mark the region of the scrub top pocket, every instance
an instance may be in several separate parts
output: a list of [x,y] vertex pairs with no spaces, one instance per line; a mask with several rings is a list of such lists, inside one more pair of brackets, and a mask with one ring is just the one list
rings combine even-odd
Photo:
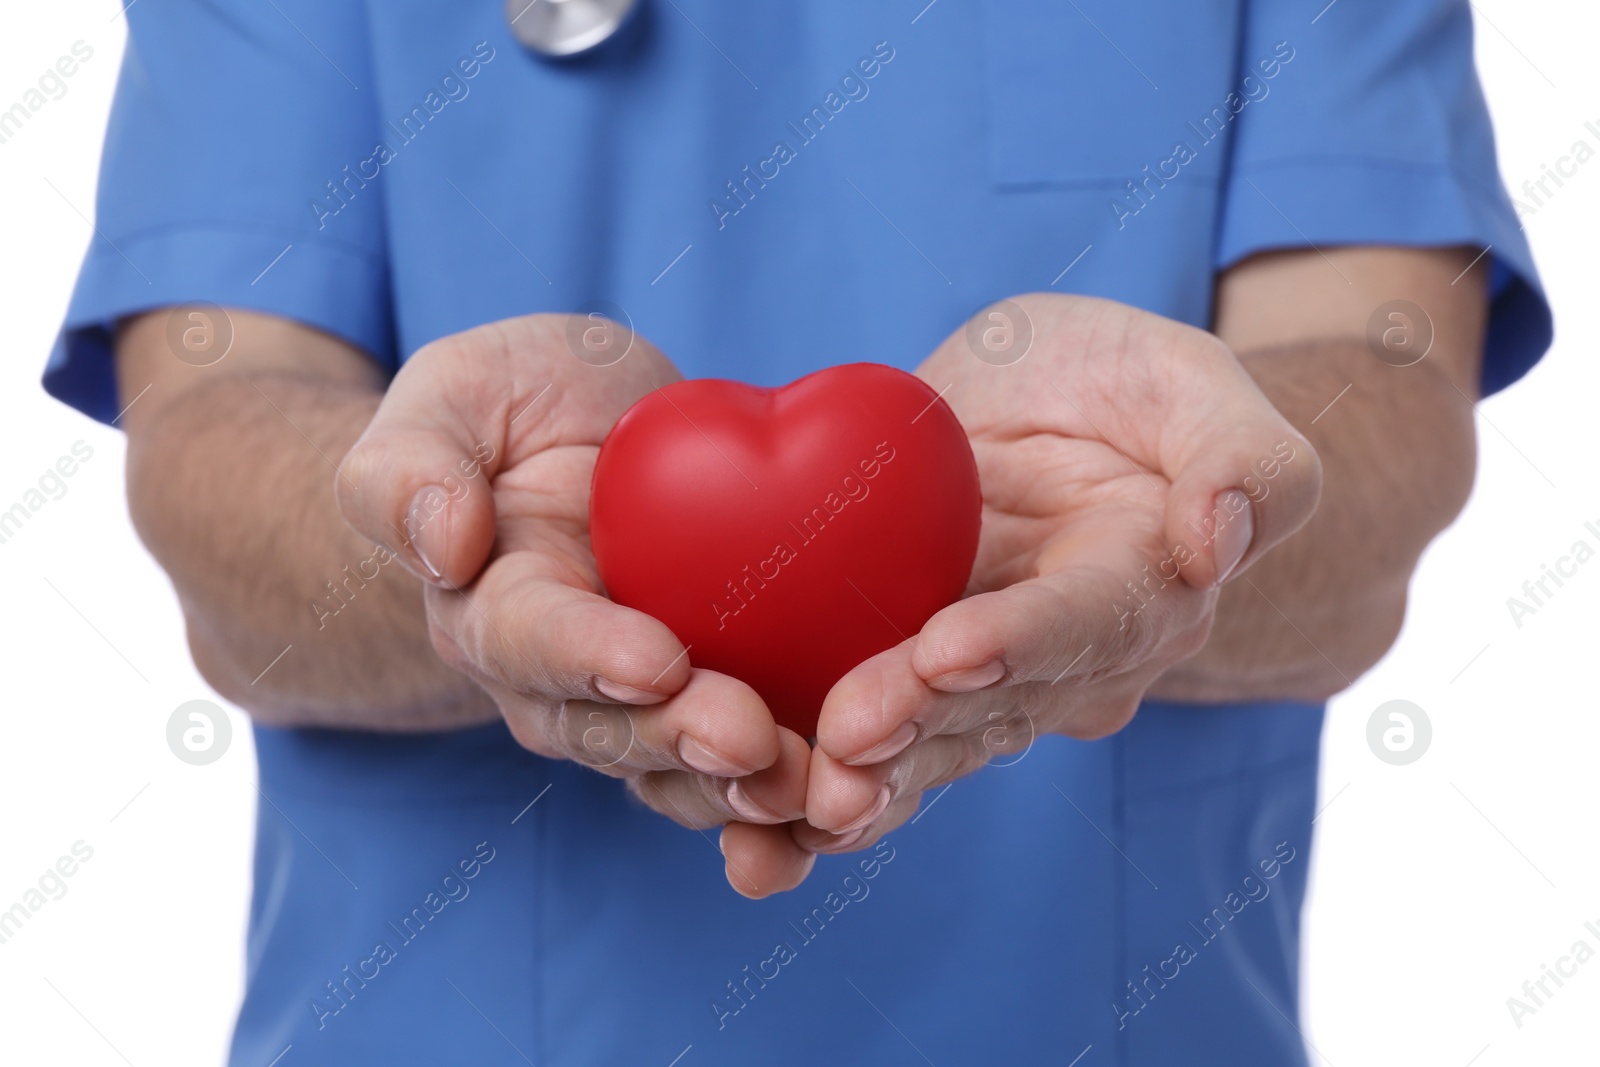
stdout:
[[[982,10],[988,157],[991,179],[1000,186],[1057,185],[1115,185],[1142,178],[1141,168],[1170,158],[1180,140],[1198,147],[1199,136],[1186,124],[1199,123],[1235,89],[1240,0],[1198,0],[1180,5],[1147,0],[983,0]],[[1214,180],[1222,175],[1224,153],[1201,151],[1185,171]]]

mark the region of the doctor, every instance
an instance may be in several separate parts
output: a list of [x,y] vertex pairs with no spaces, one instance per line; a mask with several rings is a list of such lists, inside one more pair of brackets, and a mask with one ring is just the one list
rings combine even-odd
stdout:
[[[106,145],[95,239],[45,378],[51,393],[127,430],[129,506],[141,537],[171,575],[204,677],[253,716],[261,786],[247,981],[232,1064],[1306,1064],[1297,1026],[1298,920],[1310,859],[1322,703],[1382,656],[1400,626],[1410,570],[1473,483],[1473,400],[1521,376],[1549,342],[1549,312],[1496,170],[1463,1],[1210,4],[997,0],[902,4],[643,2],[561,62],[563,3],[507,13],[499,2],[373,4],[282,1],[138,4]],[[865,358],[920,370],[972,435],[987,505],[972,595],[838,683],[826,702],[816,746],[779,728],[747,686],[704,670],[662,625],[603,599],[585,541],[586,488],[597,444],[629,403],[679,374],[778,384],[825,365]],[[575,340],[591,312],[607,316],[597,347]]]

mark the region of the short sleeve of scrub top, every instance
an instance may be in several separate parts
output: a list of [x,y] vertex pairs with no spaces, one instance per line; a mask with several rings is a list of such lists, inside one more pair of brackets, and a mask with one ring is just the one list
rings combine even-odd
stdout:
[[[305,203],[324,193],[348,156],[374,138],[368,33],[361,4],[284,0],[254,5],[220,1],[173,3],[156,12],[134,14],[107,135],[96,207],[97,238],[89,246],[62,334],[45,375],[45,388],[104,422],[118,412],[110,364],[112,331],[119,317],[197,300],[293,318],[355,344],[392,369],[396,364],[381,189],[354,205],[335,235],[320,233]],[[317,45],[310,46],[298,26],[316,30]]]
[[[909,369],[986,302],[1028,290],[1090,293],[1205,327],[1218,272],[1259,250],[1347,244],[1478,245],[1495,263],[1485,387],[1513,382],[1547,346],[1551,326],[1527,247],[1496,174],[1491,129],[1471,64],[1470,10],[1453,0],[1171,3],[1154,0],[943,0],[929,5],[641,0],[640,18],[596,56],[556,65],[528,56],[508,35],[501,3],[145,2],[129,7],[130,43],[107,138],[94,238],[44,381],[50,393],[105,421],[119,411],[109,367],[111,329],[120,316],[195,300],[279,314],[346,339],[390,369],[427,341],[495,318],[609,300],[688,373],[776,384],[832,363],[871,358]],[[614,780],[520,750],[502,727],[410,736],[255,728],[261,787],[245,998],[233,1036],[232,1064],[446,1063],[876,1064],[1307,1064],[1298,1029],[1299,918],[1311,853],[1322,708],[1280,700],[1200,708],[1147,700],[1129,728],[1095,743],[1043,736],[1025,753],[926,796],[918,818],[866,852],[822,859],[799,891],[751,903],[728,891],[715,843],[635,805]]]
[[1243,99],[1216,255],[1221,270],[1262,249],[1356,244],[1436,246],[1465,245],[1488,249],[1492,301],[1482,385],[1485,396],[1518,380],[1547,349],[1553,329],[1524,233],[1497,171],[1494,139],[1472,57],[1473,23],[1469,5],[1448,0],[1396,3],[1337,0],[1310,23],[1302,4],[1255,4],[1245,39],[1239,98]]

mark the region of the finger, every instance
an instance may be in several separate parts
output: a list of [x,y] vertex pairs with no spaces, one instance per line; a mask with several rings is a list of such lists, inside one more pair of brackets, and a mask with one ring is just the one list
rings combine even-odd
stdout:
[[608,430],[635,400],[679,374],[658,350],[626,330],[625,356],[599,366],[577,355],[571,327],[576,322],[583,337],[594,331],[588,317],[546,314],[504,320],[435,341],[414,354],[395,377],[370,425],[342,462],[337,482],[340,510],[353,529],[393,547],[405,566],[424,580],[448,587],[466,586],[482,567],[495,541],[494,506],[487,486],[515,454],[530,455],[563,443],[598,447]]
[[509,377],[496,389],[495,381],[506,360],[502,357],[489,362],[479,358],[473,344],[484,335],[477,333],[449,338],[419,350],[396,375],[371,423],[340,464],[336,485],[340,510],[348,524],[365,536],[391,546],[404,566],[426,582],[457,587],[471,582],[487,558],[494,540],[494,508],[489,486],[506,452],[504,405],[528,399],[519,395],[503,396]]
[[[818,725],[818,748],[839,762],[857,766],[884,763],[930,735],[959,734],[986,728],[1017,713],[1020,696],[1014,687],[990,684],[973,692],[946,691],[934,687],[925,675],[933,675],[933,683],[954,685],[953,680],[936,675],[930,663],[919,671],[913,661],[918,655],[915,638],[887,650],[863,662],[838,681],[825,698]],[[1004,673],[1004,662],[996,659],[997,666],[976,677],[979,682],[991,677],[1000,682]]]
[[964,734],[931,737],[918,743],[892,759],[876,764],[854,766],[840,762],[820,751],[813,754],[806,801],[806,822],[841,837],[875,824],[898,802],[979,770],[993,758],[1024,750],[1033,738],[1033,730],[1009,720]]
[[1155,661],[1172,662],[1198,650],[1208,632],[1213,592],[1198,591],[1175,576],[1164,578],[1153,569],[1141,570],[1132,561],[1109,561],[1105,554],[1088,551],[1074,564],[999,590],[973,596],[939,611],[915,638],[910,664],[932,688],[957,692],[1034,682],[1069,686],[1135,672]]
[[1321,462],[1312,446],[1271,404],[1230,351],[1220,343],[1199,348],[1194,358],[1209,360],[1200,378],[1203,388],[1172,409],[1162,431],[1160,447],[1162,467],[1172,484],[1163,521],[1170,554],[1164,564],[1196,588],[1211,589],[1248,568],[1260,555],[1299,529],[1312,515],[1321,492]]
[[725,870],[729,885],[746,898],[756,899],[795,888],[803,882],[815,865],[816,854],[800,847],[787,826],[758,826],[732,821],[722,830],[720,846],[725,858]]
[[647,707],[621,705],[615,702],[576,699],[553,703],[540,697],[527,697],[491,682],[487,687],[497,700],[514,738],[525,747],[551,758],[571,760],[620,778],[656,771],[683,771],[723,778],[741,777],[774,766],[784,754],[784,740],[768,709],[750,687],[730,677],[707,671],[694,671],[683,690],[658,705]]
[[741,777],[724,777],[681,771],[653,771],[630,779],[630,791],[649,807],[686,827],[702,829],[733,821],[773,826],[803,817],[811,753],[805,741],[792,731],[782,730],[779,755],[770,766]]
[[[1167,478],[1172,486],[1164,516],[1169,572],[1197,588],[1209,589],[1238,574],[1307,521],[1320,493],[1321,466],[1310,444],[1277,412],[1227,345],[1205,331],[1104,300],[1027,293],[1014,301],[1056,359],[1020,359],[1000,373],[971,359],[965,329],[952,334],[919,372],[934,382],[960,381],[948,398],[970,430],[995,423],[994,409],[1012,413],[1038,395],[1066,422],[1039,415],[1048,432],[1097,437]],[[1121,356],[1099,364],[1118,368],[1112,375],[1083,368],[1086,402],[1055,403],[1066,395],[1043,371],[1082,362],[1091,349]]]
[[1147,601],[1131,596],[1116,578],[1124,566],[1076,566],[962,600],[936,613],[915,637],[859,665],[837,683],[825,699],[818,723],[818,747],[836,760],[862,766],[890,758],[920,738],[991,728],[1024,709],[1036,733],[1064,732],[1085,739],[1103,736],[1124,726],[1137,706],[1137,698],[1077,703],[1073,690],[1084,682],[1144,673],[1197,651],[1208,632],[1206,605],[1212,594],[1198,592],[1175,578],[1154,587]]
[[809,852],[833,854],[864,849],[870,847],[915,816],[921,802],[921,794],[912,793],[895,801],[868,827],[842,835],[832,834],[803,822],[791,824],[791,831],[795,841]]
[[[1013,699],[1013,709],[1007,714],[995,713],[985,725],[963,734],[930,737],[913,745],[900,755],[877,764],[854,766],[835,761],[820,751],[814,754],[807,801],[807,823],[843,837],[878,825],[877,835],[888,831],[880,825],[886,812],[893,812],[905,800],[978,771],[997,758],[1005,758],[1005,765],[1015,764],[1032,747],[1040,732],[1030,713]],[[1031,684],[1011,693],[1034,691],[1040,687]]]
[[553,553],[529,551],[500,555],[466,593],[432,588],[428,593],[430,627],[435,647],[445,662],[483,682],[494,682],[510,690],[556,703],[573,698],[645,705],[661,702],[688,682],[691,672],[687,650],[665,625],[645,613],[618,605],[578,583],[573,566]]

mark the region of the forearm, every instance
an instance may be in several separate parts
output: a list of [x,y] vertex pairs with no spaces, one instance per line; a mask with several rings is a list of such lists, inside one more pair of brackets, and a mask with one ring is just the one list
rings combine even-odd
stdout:
[[391,560],[386,549],[356,535],[343,522],[335,504],[334,467],[370,420],[381,395],[374,390],[270,370],[213,378],[188,387],[151,415],[141,433],[130,434],[127,479],[132,517],[142,539],[170,575],[184,609],[192,653],[202,674],[218,691],[265,723],[387,730],[446,728],[493,720],[494,704],[477,686],[440,662],[429,642],[419,582]]
[[1265,393],[1316,449],[1324,468],[1321,504],[1308,524],[1223,591],[1213,632],[1200,654],[1169,672],[1154,694],[1199,701],[1287,698],[1322,700],[1346,687],[1385,653],[1400,630],[1410,576],[1424,548],[1459,512],[1470,492],[1476,460],[1472,406],[1445,375],[1427,363],[1396,369],[1377,360],[1361,340],[1332,340],[1244,354],[1240,358]]

